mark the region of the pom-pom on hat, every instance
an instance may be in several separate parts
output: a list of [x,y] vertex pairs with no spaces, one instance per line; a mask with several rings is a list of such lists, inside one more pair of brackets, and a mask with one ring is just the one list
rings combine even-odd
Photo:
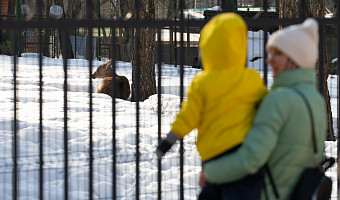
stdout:
[[316,20],[312,18],[307,18],[302,24],[294,25],[284,28],[281,30],[274,32],[267,42],[266,47],[268,53],[270,47],[274,47],[281,51],[300,67],[305,68],[314,68],[316,62],[318,58],[318,45],[319,39],[318,28],[318,24]]

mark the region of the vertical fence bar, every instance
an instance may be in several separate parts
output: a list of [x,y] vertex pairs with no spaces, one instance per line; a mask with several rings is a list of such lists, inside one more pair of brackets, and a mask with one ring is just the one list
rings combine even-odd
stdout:
[[[177,67],[178,62],[176,61],[178,61],[177,57],[178,59],[177,44],[177,26],[174,26],[174,66]],[[177,21],[177,14],[178,16],[177,7],[177,0],[174,3],[174,12],[175,14],[174,21]]]
[[77,56],[77,38],[79,27],[77,27],[75,28],[74,43],[74,57],[76,60]]
[[[268,34],[269,26],[268,28],[265,24],[264,26],[263,33],[263,66],[263,71],[264,75],[263,76],[264,83],[267,87],[268,83],[268,66],[266,62],[267,56],[267,52],[265,51],[267,42],[268,40]],[[268,18],[268,0],[264,0],[263,2],[263,6],[264,14],[265,18]]]
[[[89,138],[90,136],[89,143],[89,199],[92,200],[93,198],[93,158],[93,113],[92,88],[92,80],[91,75],[92,77],[93,57],[93,45],[92,43],[93,31],[91,26],[88,30],[87,47],[88,56],[89,62],[89,89],[88,87],[89,93]],[[94,9],[93,2],[90,0],[86,0],[86,17],[88,20],[92,19],[93,13],[93,7]]]
[[305,19],[307,17],[308,7],[308,2],[305,0],[301,0],[299,7],[300,18]]
[[18,66],[17,59],[17,50],[18,48],[17,33],[14,33],[12,38],[12,42],[13,62],[13,68],[14,86],[13,84],[14,90],[14,98],[13,96],[14,101],[14,105],[13,112],[14,110],[13,129],[13,175],[12,173],[13,181],[13,189],[12,187],[13,195],[13,200],[17,200],[19,195],[18,186],[18,159],[17,161],[18,155],[18,144],[17,137],[18,125],[17,116],[18,118],[17,111],[17,64]]
[[[22,21],[21,20],[21,7],[20,9],[21,2],[22,1],[18,0],[16,2],[16,17],[18,22]],[[22,31],[20,27],[18,30],[18,49],[17,47],[18,54],[17,54],[19,58],[21,55],[21,40],[22,35],[21,31]]]
[[324,62],[324,28],[323,24],[319,23],[319,61],[318,63],[319,77],[318,76],[319,80],[318,81],[319,85],[318,85],[320,93],[323,95],[325,95],[324,88],[324,66],[323,68]]
[[140,28],[136,28],[136,46],[135,50],[136,56],[136,64],[135,79],[136,81],[135,85],[136,109],[136,200],[139,200],[139,196],[140,190],[139,181],[140,167],[139,169],[140,159],[140,151],[139,138],[140,134],[139,129],[139,121],[140,115],[139,111],[140,87],[140,73],[141,75],[140,66],[140,57],[139,53],[140,49]]
[[[340,145],[339,137],[340,123],[340,99],[339,101],[340,95],[340,88],[339,90],[340,84],[340,78],[338,74],[337,93],[337,159],[337,184],[337,195],[338,199],[340,195],[340,190],[339,192],[340,186],[340,176],[339,178],[340,171],[340,167],[339,169],[340,163],[340,153],[339,149]],[[337,23],[335,24],[337,28],[337,71],[339,74],[340,70],[340,7],[339,9],[340,4],[340,0],[337,1],[336,21]]]
[[[62,42],[63,65],[64,69],[64,89],[63,87],[64,93],[64,145],[64,194],[64,200],[68,200],[68,119],[68,103],[67,88],[68,90],[67,77],[68,79],[67,66],[67,44],[65,39]],[[62,37],[66,39],[67,35],[65,29],[63,29],[62,33]]]
[[[99,55],[97,55],[99,62],[101,59],[101,36],[100,27],[98,27],[98,50],[97,54]],[[98,9],[97,7],[98,16],[98,20],[102,19],[101,18],[100,13],[100,0],[97,0],[97,5]]]
[[[116,163],[117,165],[116,158],[116,103],[115,98],[112,98],[112,160],[112,188],[112,199],[116,199],[117,195],[116,174],[117,169],[116,168]],[[115,58],[116,54],[116,44],[115,27],[112,27],[111,44],[110,43],[111,52],[110,50],[111,55],[112,69],[112,76],[115,77],[116,67],[116,62]],[[111,86],[114,97],[117,93],[116,88],[116,81],[111,81]]]
[[39,29],[38,47],[39,51],[39,117],[40,115],[39,122],[39,142],[40,140],[39,147],[39,158],[40,156],[39,163],[39,175],[40,181],[39,179],[40,184],[39,185],[40,199],[44,199],[43,192],[43,179],[44,181],[43,172],[43,143],[44,145],[43,136],[43,72],[42,74],[43,67],[42,60],[43,62],[42,42],[42,30],[40,27]]
[[222,0],[221,4],[223,5],[221,5],[222,11],[223,12],[231,12],[232,10],[230,8],[230,2],[233,0]]
[[[186,55],[187,53],[186,58],[186,65],[190,65],[190,26],[187,26],[187,34],[186,49]],[[186,18],[189,19],[189,18],[190,17]]]
[[174,50],[173,45],[174,43],[173,38],[174,38],[173,34],[173,30],[174,30],[172,26],[169,26],[169,50],[170,54],[169,59],[169,64],[174,64]]
[[[42,45],[43,40],[42,33],[42,28],[38,28],[38,42],[39,62],[39,197],[41,200],[44,199],[43,184],[44,177],[43,174],[43,123],[43,71],[42,73],[43,67],[43,49]],[[37,3],[37,12],[38,20],[42,22],[42,7],[43,5],[42,0],[38,0]]]
[[[54,28],[52,31],[53,36],[52,37],[52,43],[53,43],[52,47],[52,51],[53,53],[52,58],[56,58],[56,33],[54,32],[56,32]],[[76,53],[76,50],[75,51]]]
[[[183,13],[185,4],[184,0],[180,0],[180,23],[181,21],[180,26],[180,102],[182,102],[184,97],[184,11]],[[183,139],[181,139],[180,142],[180,168],[180,200],[184,200],[184,146]]]
[[[140,138],[139,122],[140,114],[139,110],[140,90],[140,81],[141,69],[140,62],[141,64],[140,57],[140,40],[141,28],[136,28],[135,52],[136,65],[135,78],[135,82],[136,112],[136,200],[139,200],[140,186],[140,179],[139,181],[140,175],[140,145],[140,141],[139,136]],[[138,22],[140,19],[140,12],[141,4],[140,0],[135,0],[135,5],[136,21]]]
[[87,39],[87,43],[89,46],[89,51],[88,49],[89,55],[89,113],[90,111],[89,120],[89,134],[90,138],[89,143],[89,199],[92,200],[93,198],[93,115],[92,110],[93,112],[92,89],[92,77],[91,79],[92,72],[93,62],[92,64],[93,58],[93,52],[92,47],[93,49],[92,40],[93,33],[91,28],[89,28],[89,36]]
[[[161,29],[160,27],[157,31],[157,35],[158,55],[157,63],[158,69],[158,85],[157,89],[158,101],[158,142],[160,145],[161,137],[161,94],[161,77],[162,73],[161,69],[162,53],[162,46],[161,33]],[[161,191],[162,183],[162,177],[161,179],[162,171],[162,167],[161,158],[158,158],[158,165],[157,163],[158,169],[158,192],[157,192],[159,200],[162,199]]]

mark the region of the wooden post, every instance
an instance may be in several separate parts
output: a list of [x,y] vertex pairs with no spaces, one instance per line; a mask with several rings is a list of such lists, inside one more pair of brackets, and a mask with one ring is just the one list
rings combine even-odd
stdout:
[[122,28],[119,28],[119,57],[122,62],[123,60],[123,44],[122,39],[123,41],[122,36],[122,32],[123,32]]
[[169,29],[170,39],[169,43],[170,47],[170,64],[174,64],[174,46],[173,33],[174,35],[173,29],[171,26]]

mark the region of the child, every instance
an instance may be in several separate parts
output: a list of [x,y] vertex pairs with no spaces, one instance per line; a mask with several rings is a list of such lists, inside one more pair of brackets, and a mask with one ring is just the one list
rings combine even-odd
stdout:
[[250,128],[259,103],[266,93],[266,88],[257,72],[246,68],[247,38],[247,26],[241,17],[234,13],[224,13],[216,16],[207,23],[201,31],[199,45],[201,53],[202,65],[204,69],[201,73],[194,78],[188,90],[188,96],[187,100],[183,102],[182,107],[171,126],[171,130],[168,134],[166,139],[158,146],[156,152],[159,157],[163,156],[179,138],[182,138],[197,127],[198,131],[196,143],[197,148],[203,162],[204,163],[223,155],[232,151],[240,146],[245,138],[247,132]]

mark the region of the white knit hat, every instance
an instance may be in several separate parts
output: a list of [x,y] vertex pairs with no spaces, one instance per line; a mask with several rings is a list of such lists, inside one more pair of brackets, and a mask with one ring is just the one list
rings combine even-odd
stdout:
[[281,51],[285,54],[300,67],[305,68],[314,68],[316,62],[318,58],[318,43],[319,39],[318,28],[318,24],[316,20],[311,18],[307,18],[302,24],[294,25],[284,28],[281,30],[274,32],[267,42],[266,47],[268,53],[270,47],[275,47]]

